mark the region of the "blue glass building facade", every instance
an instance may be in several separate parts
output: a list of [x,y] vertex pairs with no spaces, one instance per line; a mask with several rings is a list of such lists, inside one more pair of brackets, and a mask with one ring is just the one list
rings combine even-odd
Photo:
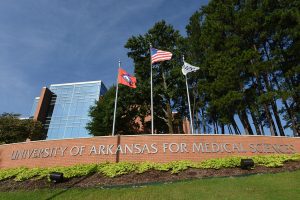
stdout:
[[54,84],[50,85],[49,89],[51,92],[51,97],[49,100],[46,116],[44,122],[44,126],[47,131],[47,139],[79,138],[84,137],[91,137],[91,136],[86,128],[87,123],[91,120],[89,116],[89,110],[91,106],[93,106],[106,91],[107,90],[102,81],[93,81],[89,82],[83,82],[60,84]]
[[35,114],[37,107],[40,97],[35,97],[34,101],[30,114],[30,118],[34,118],[33,117]]

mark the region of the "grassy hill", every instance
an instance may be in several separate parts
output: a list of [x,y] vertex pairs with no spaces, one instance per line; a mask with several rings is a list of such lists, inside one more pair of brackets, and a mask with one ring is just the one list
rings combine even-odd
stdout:
[[261,174],[237,177],[217,178],[210,178],[185,181],[170,183],[165,183],[149,184],[137,187],[129,187],[97,188],[81,189],[77,188],[67,189],[47,189],[32,191],[24,191],[4,192],[0,193],[0,199],[10,200],[23,199],[21,200],[46,199],[55,199],[74,200],[78,199],[82,200],[97,199],[103,199],[107,200],[112,199],[128,200],[167,199],[186,199],[190,200],[195,199],[223,199],[242,199],[240,200],[278,199],[283,200],[298,199],[300,195],[300,170],[274,174]]

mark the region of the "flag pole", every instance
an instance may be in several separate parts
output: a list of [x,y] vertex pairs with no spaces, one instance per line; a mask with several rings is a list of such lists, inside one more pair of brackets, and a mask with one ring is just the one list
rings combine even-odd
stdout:
[[152,65],[152,60],[151,55],[152,57],[151,53],[152,55],[151,50],[152,46],[150,42],[150,59],[151,71],[150,75],[151,77],[151,84],[150,82],[151,86],[151,133],[153,136],[154,132],[154,119],[153,104],[153,80],[152,76],[153,78]]
[[119,63],[118,69],[118,73],[116,85],[116,94],[115,99],[114,110],[113,123],[112,136],[114,136],[115,132],[115,127],[116,111],[117,107],[118,91],[118,84],[119,70],[121,66],[121,62],[119,59],[118,65]]
[[[192,120],[193,116],[192,118],[191,107],[190,102],[189,91],[188,87],[187,74],[185,76],[186,83],[186,87],[188,100],[189,111],[191,128],[191,133],[194,134],[193,127],[193,118]],[[184,55],[183,57],[183,63],[184,61]]]

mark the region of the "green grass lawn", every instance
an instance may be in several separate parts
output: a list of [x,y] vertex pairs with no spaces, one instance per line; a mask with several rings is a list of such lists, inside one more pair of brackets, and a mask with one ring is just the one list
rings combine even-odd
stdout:
[[213,178],[205,179],[201,179],[172,183],[149,185],[138,187],[124,187],[108,189],[92,188],[88,189],[48,190],[44,189],[42,190],[30,191],[6,192],[0,193],[0,199],[10,200],[11,199],[29,200],[36,199],[53,199],[74,200],[78,199],[82,200],[97,199],[103,199],[107,200],[112,199],[128,200],[165,199],[185,199],[189,200],[194,199],[203,199],[207,200],[212,199],[216,199],[220,200],[229,199],[253,200],[266,199],[288,199],[286,200],[300,199],[300,170],[293,172],[288,172],[275,174],[253,175],[245,177]]

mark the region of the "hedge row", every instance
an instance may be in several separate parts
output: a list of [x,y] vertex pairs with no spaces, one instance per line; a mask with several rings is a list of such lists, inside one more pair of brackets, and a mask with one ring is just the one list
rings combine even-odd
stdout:
[[[221,158],[206,160],[201,162],[183,161],[175,161],[167,163],[159,163],[145,162],[137,163],[125,162],[113,163],[87,164],[83,164],[65,167],[36,168],[29,168],[23,167],[7,169],[0,169],[0,181],[2,180],[14,178],[15,181],[21,181],[31,179],[41,179],[47,177],[49,180],[49,173],[54,172],[62,172],[65,178],[79,177],[95,173],[101,173],[106,176],[112,178],[120,175],[127,174],[132,172],[139,173],[143,173],[149,170],[167,171],[171,171],[171,173],[178,173],[189,168],[204,169],[212,169],[229,168],[240,167],[240,160],[243,158],[250,158],[248,157],[228,157],[226,158]],[[300,154],[284,155],[269,155],[255,156],[251,157],[254,161],[255,165],[260,165],[268,167],[279,167],[283,166],[284,162],[291,161],[300,161]]]

